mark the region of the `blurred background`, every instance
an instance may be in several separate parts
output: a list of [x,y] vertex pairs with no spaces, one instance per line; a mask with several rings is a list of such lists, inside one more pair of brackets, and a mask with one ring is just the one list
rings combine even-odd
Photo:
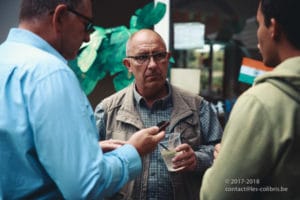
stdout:
[[[257,47],[256,30],[256,13],[258,4],[258,0],[159,0],[166,4],[166,14],[159,24],[155,25],[153,28],[163,35],[175,61],[170,72],[170,77],[171,82],[180,86],[188,88],[193,91],[204,97],[215,105],[216,110],[223,125],[225,125],[232,106],[237,98],[243,91],[251,86],[238,80],[243,57],[249,57],[257,60],[261,60]],[[94,17],[95,25],[105,28],[110,28],[124,25],[128,27],[130,19],[136,10],[154,1],[150,0],[129,0],[125,1],[115,0],[107,1],[94,1]],[[11,27],[17,26],[20,0],[12,0],[8,1],[0,0],[0,42],[4,41],[8,32]],[[99,81],[95,88],[88,96],[93,108],[104,98],[116,91],[113,82],[113,76],[107,76]],[[184,78],[189,77],[188,81]]]

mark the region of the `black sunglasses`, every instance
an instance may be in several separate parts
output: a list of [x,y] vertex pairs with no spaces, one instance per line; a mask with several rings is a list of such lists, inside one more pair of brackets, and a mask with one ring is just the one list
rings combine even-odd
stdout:
[[79,17],[80,17],[86,21],[88,22],[86,23],[85,24],[85,31],[90,34],[94,32],[95,31],[93,23],[93,20],[91,18],[87,17],[80,13],[70,7],[66,8],[71,12]]

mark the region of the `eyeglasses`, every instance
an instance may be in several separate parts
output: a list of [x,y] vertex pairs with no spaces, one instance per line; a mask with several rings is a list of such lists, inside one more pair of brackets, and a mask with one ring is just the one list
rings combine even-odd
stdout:
[[85,16],[75,10],[70,7],[68,7],[68,11],[72,12],[74,14],[79,17],[80,17],[86,21],[88,22],[86,23],[85,24],[85,31],[90,34],[94,32],[95,31],[93,23],[93,20],[88,17]]
[[166,57],[168,53],[166,52],[156,52],[158,53],[149,54],[134,56],[128,56],[125,58],[131,58],[135,60],[138,64],[145,65],[149,63],[152,56],[155,62],[161,62],[165,61]]

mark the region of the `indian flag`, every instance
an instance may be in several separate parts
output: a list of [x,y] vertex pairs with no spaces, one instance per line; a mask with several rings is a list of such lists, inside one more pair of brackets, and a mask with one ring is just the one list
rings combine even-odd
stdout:
[[242,65],[240,69],[240,73],[238,79],[241,82],[247,83],[252,85],[256,77],[268,71],[271,71],[273,68],[265,66],[261,61],[259,61],[252,59],[244,57],[242,61]]

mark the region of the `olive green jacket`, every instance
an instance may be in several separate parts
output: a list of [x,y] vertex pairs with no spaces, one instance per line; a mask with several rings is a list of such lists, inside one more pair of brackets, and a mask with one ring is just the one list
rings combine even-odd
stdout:
[[213,199],[218,200],[229,199],[227,200],[264,199],[277,200],[300,199],[300,190],[299,186],[300,180],[300,57],[295,57],[285,61],[278,66],[271,72],[266,73],[256,79],[253,87],[241,95],[233,109],[225,129],[220,152],[212,167],[206,171],[203,180],[200,194],[201,200]]

